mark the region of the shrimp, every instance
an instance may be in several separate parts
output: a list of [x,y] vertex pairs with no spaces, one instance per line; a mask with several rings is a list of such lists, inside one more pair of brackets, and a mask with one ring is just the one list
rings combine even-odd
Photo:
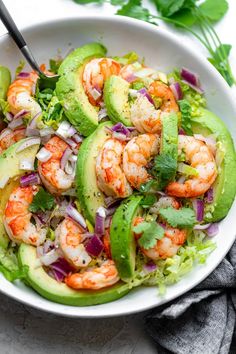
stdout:
[[5,150],[18,141],[24,138],[25,136],[25,128],[20,128],[13,130],[9,129],[11,128],[7,128],[3,130],[0,135],[0,154]]
[[39,188],[36,186],[30,186],[26,187],[18,187],[13,190],[6,205],[3,218],[4,225],[7,232],[11,240],[17,243],[23,242],[35,246],[39,246],[45,241],[47,229],[43,229],[38,230],[36,226],[31,221],[32,213],[28,210],[29,206],[32,201],[34,196],[38,191]]
[[159,143],[159,139],[158,135],[154,134],[142,134],[138,136],[131,139],[127,144],[124,149],[123,156],[123,170],[127,179],[133,188],[139,189],[140,185],[146,182],[152,178],[147,171],[146,167],[150,159],[158,153]]
[[68,174],[60,167],[60,163],[62,156],[65,150],[70,146],[58,137],[54,136],[44,146],[46,150],[50,151],[52,155],[48,161],[44,162],[38,161],[38,170],[43,183],[50,193],[55,195],[59,195],[67,190],[71,188],[74,180],[74,174]]
[[194,176],[188,179],[183,183],[176,182],[172,182],[167,186],[166,191],[168,195],[184,198],[192,198],[197,197],[204,194],[211,186],[215,180],[217,176],[217,168],[215,160],[213,155],[209,147],[202,141],[198,140],[191,136],[179,135],[178,147],[179,153],[184,152],[186,161],[188,163],[197,170],[199,176]]
[[132,189],[126,178],[126,177],[122,169],[122,156],[124,148],[125,143],[113,138],[108,138],[110,139],[106,140],[99,153],[96,160],[96,173],[98,186],[106,195],[111,196],[117,196],[123,198],[127,197],[132,194]]
[[55,232],[56,240],[58,241],[60,248],[68,262],[72,264],[76,268],[83,267],[87,267],[91,260],[91,258],[86,251],[84,246],[82,243],[83,237],[82,235],[84,231],[81,227],[72,220],[66,217],[62,222],[57,228]]
[[28,77],[20,78],[16,78],[9,87],[7,94],[7,100],[9,104],[11,112],[15,114],[24,109],[29,111],[30,117],[32,118],[37,114],[41,113],[42,111],[40,106],[32,96],[33,94],[33,90],[37,82],[38,76],[35,72],[30,72]]
[[65,283],[70,287],[76,289],[90,289],[94,290],[99,289],[110,286],[118,282],[120,278],[119,277],[115,264],[113,260],[106,260],[100,266],[86,269],[85,271],[80,273],[76,273],[69,275],[65,278]]
[[142,133],[160,133],[161,131],[162,124],[161,119],[161,110],[157,110],[152,103],[150,103],[148,99],[144,96],[143,95],[139,95],[135,101],[131,106],[130,110],[131,116],[130,115],[131,121],[138,131]]
[[176,102],[176,100],[172,91],[167,85],[159,81],[154,81],[149,87],[149,93],[154,96],[162,99],[162,104],[161,102],[160,110],[166,112],[178,112],[179,108]]
[[83,86],[85,91],[88,96],[89,101],[92,105],[97,106],[101,102],[102,96],[102,91],[104,86],[104,82],[112,75],[118,75],[120,71],[121,67],[119,63],[113,59],[107,58],[97,58],[92,60],[86,64],[83,73]]
[[[164,237],[156,242],[155,246],[149,249],[147,249],[141,248],[142,253],[149,258],[153,260],[157,260],[161,258],[165,259],[169,257],[173,257],[177,252],[181,245],[183,245],[186,240],[187,236],[187,230],[185,229],[181,229],[173,228],[169,226],[165,226],[164,231]],[[136,217],[134,221],[134,226],[135,226],[144,221],[144,218],[140,217]],[[141,234],[135,234],[135,238],[138,239],[143,235]]]

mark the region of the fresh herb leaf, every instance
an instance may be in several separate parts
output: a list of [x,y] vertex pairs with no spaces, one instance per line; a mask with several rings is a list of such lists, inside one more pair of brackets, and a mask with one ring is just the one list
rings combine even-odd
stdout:
[[143,233],[142,234],[142,235],[138,240],[139,245],[144,248],[147,249],[154,247],[156,243],[156,241],[162,239],[164,235],[164,229],[154,221],[150,222],[145,221],[133,227],[133,231],[137,234]]
[[183,4],[184,4],[185,0],[154,0],[154,2],[158,10],[159,11],[160,11],[162,15],[167,17],[171,16],[182,8]]
[[159,211],[160,216],[170,225],[173,227],[186,228],[192,228],[196,222],[196,218],[195,213],[192,209],[184,207],[180,209],[174,209],[173,207],[170,207],[166,208],[161,208]]
[[185,99],[181,100],[179,100],[178,103],[180,108],[181,114],[181,127],[183,128],[187,135],[193,135],[191,124],[191,113],[192,109],[190,103]]
[[148,9],[144,8],[142,5],[142,4],[141,0],[129,0],[127,4],[123,5],[117,12],[116,14],[119,15],[126,16],[134,18],[148,22],[150,22],[152,17]]
[[141,184],[140,189],[139,189],[141,193],[155,192],[158,190],[158,182],[154,179],[149,180],[148,182]]
[[63,108],[61,104],[56,96],[53,96],[50,101],[47,108],[43,113],[43,117],[42,119],[45,124],[52,127],[56,130],[58,127],[59,123],[63,120],[64,112]]
[[20,72],[22,72],[23,68],[24,70],[25,65],[25,61],[21,60],[20,61],[15,71],[15,76],[17,77]]
[[165,187],[168,183],[170,181],[173,179],[176,173],[177,165],[177,160],[170,154],[171,153],[167,154],[162,153],[162,154],[155,157],[154,161],[154,165],[151,171],[151,174],[156,178],[157,178],[159,186],[161,189]]
[[224,16],[228,9],[228,2],[225,0],[206,0],[199,6],[199,10],[200,9],[202,14],[212,21],[217,21],[219,20]]
[[41,210],[43,211],[50,210],[54,207],[55,203],[53,196],[47,192],[41,187],[40,188],[38,192],[34,197],[32,202],[29,207],[29,211],[33,212],[34,213]]
[[[196,21],[197,20],[196,17],[191,10],[187,9],[183,9],[179,11],[178,12],[171,16],[171,19],[176,21],[180,23],[185,26],[189,27],[193,26],[193,25]],[[177,26],[178,28],[178,25]]]
[[38,87],[36,87],[36,91],[35,98],[38,103],[39,103],[43,110],[46,110],[53,96],[53,90],[49,88],[48,88],[41,90],[40,91]]
[[142,200],[140,204],[143,208],[148,208],[154,204],[157,200],[156,196],[152,194],[149,194],[145,196]]

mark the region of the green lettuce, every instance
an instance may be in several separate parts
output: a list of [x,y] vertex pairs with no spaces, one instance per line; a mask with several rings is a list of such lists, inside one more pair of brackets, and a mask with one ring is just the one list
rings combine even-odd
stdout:
[[7,280],[12,282],[17,279],[25,279],[27,275],[28,271],[28,267],[26,266],[20,266],[18,262],[17,255],[17,250],[14,248],[5,249],[1,247],[0,248],[0,272],[4,275]]

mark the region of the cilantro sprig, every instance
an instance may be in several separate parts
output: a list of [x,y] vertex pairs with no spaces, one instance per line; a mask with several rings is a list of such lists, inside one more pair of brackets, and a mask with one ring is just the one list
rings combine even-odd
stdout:
[[95,3],[99,4],[108,3],[121,6],[115,14],[119,15],[131,17],[155,24],[158,19],[174,25],[192,34],[208,51],[210,55],[208,59],[211,64],[217,69],[231,87],[236,82],[228,59],[232,45],[222,43],[217,33],[214,28],[214,24],[224,16],[228,9],[228,4],[227,0],[206,0],[203,2],[199,0],[150,0],[150,2],[154,3],[160,15],[155,15],[142,5],[142,0],[128,0],[124,1],[118,0],[74,0],[76,3],[81,4]]
[[139,245],[145,249],[149,249],[155,246],[157,240],[159,240],[163,238],[164,234],[164,229],[154,221],[150,222],[143,221],[143,222],[133,227],[133,231],[137,234],[141,234],[142,232],[142,235],[138,240]]
[[196,218],[195,213],[192,209],[185,207],[178,209],[174,209],[173,207],[170,207],[166,208],[161,208],[159,211],[160,216],[170,225],[173,227],[184,228],[192,228],[196,222]]
[[54,207],[55,203],[53,196],[46,192],[41,186],[38,192],[34,197],[32,202],[29,207],[29,211],[33,212],[34,213],[40,211],[40,210],[45,212],[46,210],[50,210]]

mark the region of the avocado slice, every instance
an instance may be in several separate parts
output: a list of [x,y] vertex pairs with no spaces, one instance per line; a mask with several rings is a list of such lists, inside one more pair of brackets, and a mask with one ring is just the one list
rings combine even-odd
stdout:
[[56,85],[56,94],[62,105],[68,119],[83,135],[88,136],[95,130],[98,125],[98,111],[90,103],[86,94],[85,93],[82,82],[82,75],[85,64],[90,60],[97,57],[104,57],[106,54],[106,48],[102,45],[98,43],[91,43],[76,49],[65,58],[60,66],[58,73],[60,77]]
[[128,100],[129,84],[127,81],[118,76],[112,75],[106,81],[104,87],[104,100],[107,111],[108,117],[115,123],[120,122],[127,126],[133,126],[130,117],[130,108]]
[[224,218],[227,214],[234,200],[236,192],[236,184],[233,182],[236,178],[236,156],[233,142],[230,133],[222,120],[213,113],[205,109],[201,109],[201,113],[198,117],[193,117],[191,123],[193,132],[205,135],[215,134],[217,143],[223,148],[221,148],[224,152],[224,158],[220,167],[220,172],[216,180],[213,185],[214,195],[212,204],[206,204],[205,209],[205,221],[210,222],[218,221]]
[[29,270],[27,276],[27,281],[32,288],[45,298],[58,303],[74,306],[84,306],[100,304],[116,300],[120,298],[129,292],[127,285],[122,282],[120,282],[111,287],[93,291],[89,290],[79,291],[69,288],[66,284],[57,282],[57,281],[50,277],[42,267],[38,267],[38,261],[36,253],[36,248],[30,245],[21,244],[18,253],[19,261],[22,266],[25,265],[29,267]]
[[[24,170],[20,170],[19,167],[20,161],[25,158],[34,160],[39,147],[39,144],[31,146],[21,152],[17,152],[17,149],[24,143],[33,138],[27,138],[22,140],[21,140],[10,147],[0,155],[0,172],[1,170],[0,179],[0,186],[5,186],[2,188],[0,188],[0,246],[7,249],[9,239],[5,231],[5,228],[3,224],[3,215],[5,208],[6,204],[13,189],[19,184],[18,177],[24,174],[25,172]],[[6,185],[5,184],[6,181],[8,181]]]
[[105,122],[100,124],[93,134],[92,134],[84,140],[80,147],[77,160],[76,176],[75,178],[77,195],[82,209],[85,217],[93,224],[95,223],[95,217],[96,211],[99,207],[104,205],[104,195],[99,189],[97,185],[97,181],[95,168],[96,158],[100,150],[104,143],[110,136],[109,132],[107,131],[106,127],[112,127],[112,122]]
[[110,237],[112,258],[115,262],[117,268],[121,279],[126,282],[132,279],[134,275],[135,267],[136,249],[136,245],[134,237],[132,230],[132,225],[134,217],[138,214],[139,208],[140,203],[143,197],[139,195],[132,195],[121,203],[113,216],[110,231]]

